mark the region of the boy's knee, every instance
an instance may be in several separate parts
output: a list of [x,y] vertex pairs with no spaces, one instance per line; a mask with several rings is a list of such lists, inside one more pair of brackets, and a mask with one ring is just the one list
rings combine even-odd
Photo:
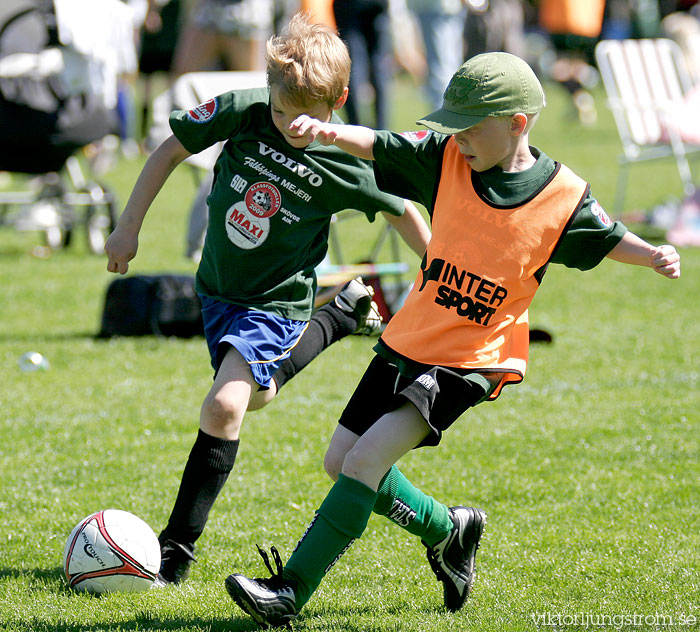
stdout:
[[245,405],[234,398],[228,397],[220,391],[218,392],[210,392],[205,399],[202,405],[201,414],[201,424],[203,428],[223,430],[239,429],[245,410]]
[[336,429],[324,458],[324,469],[333,480],[337,481],[340,473],[343,471],[344,462],[348,453],[353,447],[358,439],[358,435],[340,425]]
[[324,457],[324,468],[326,472],[332,480],[337,481],[339,475],[342,470],[344,456],[336,453],[329,450]]
[[340,473],[344,471],[346,461],[348,457],[348,452],[345,446],[334,445],[332,441],[323,460],[323,467],[328,475],[336,482]]
[[339,469],[339,473],[341,472],[345,475],[355,479],[362,480],[365,472],[370,464],[367,462],[367,454],[363,451],[354,446],[353,448],[349,450],[342,461],[341,467]]

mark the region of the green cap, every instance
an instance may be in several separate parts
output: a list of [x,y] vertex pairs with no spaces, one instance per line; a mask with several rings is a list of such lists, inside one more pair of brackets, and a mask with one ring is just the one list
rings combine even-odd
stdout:
[[492,52],[475,56],[465,62],[453,76],[444,93],[442,107],[416,122],[437,132],[445,134],[454,134],[473,126],[488,116],[506,116],[518,113],[533,114],[539,112],[545,105],[545,96],[541,85],[533,70],[525,61],[514,55],[502,52]]

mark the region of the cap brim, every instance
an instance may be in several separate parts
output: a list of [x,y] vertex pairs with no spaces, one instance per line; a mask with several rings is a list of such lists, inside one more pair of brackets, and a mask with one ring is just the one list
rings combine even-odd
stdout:
[[487,116],[483,115],[467,115],[450,111],[442,108],[434,112],[417,121],[417,123],[425,126],[434,131],[444,134],[454,134],[471,127],[483,120]]

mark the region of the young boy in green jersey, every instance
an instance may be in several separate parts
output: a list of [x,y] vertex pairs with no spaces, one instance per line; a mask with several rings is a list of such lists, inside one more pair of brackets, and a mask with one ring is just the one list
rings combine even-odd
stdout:
[[182,475],[181,485],[167,525],[160,535],[162,562],[156,586],[182,581],[194,559],[194,544],[203,531],[211,509],[235,462],[244,413],[265,406],[285,383],[330,344],[350,333],[369,333],[381,323],[369,289],[357,279],[349,282],[335,299],[312,316],[317,267],[326,255],[331,215],[350,207],[364,212],[371,222],[380,211],[417,253],[424,254],[430,232],[414,204],[378,190],[371,164],[330,146],[304,140],[288,130],[292,121],[302,114],[342,124],[336,113],[347,100],[350,60],[344,43],[327,27],[315,25],[299,14],[278,37],[272,37],[267,46],[268,89],[235,90],[213,98],[189,111],[175,111],[169,120],[173,133],[149,156],[116,228],[106,243],[109,271],[124,274],[137,251],[139,231],[149,206],[174,168],[187,157],[221,141],[226,142],[214,169],[215,175],[208,201],[208,228],[195,286],[201,297],[205,333],[216,378],[201,407],[199,432]]
[[273,546],[276,571],[263,554],[273,577],[253,580],[237,573],[226,578],[226,588],[236,603],[263,625],[281,625],[293,620],[338,558],[364,530],[372,511],[386,516],[423,541],[430,566],[443,586],[444,606],[455,611],[464,605],[475,577],[475,556],[487,516],[482,510],[466,506],[446,507],[412,485],[394,464],[412,448],[439,444],[443,432],[465,411],[483,401],[496,399],[503,385],[523,380],[528,359],[528,307],[550,262],[587,271],[604,258],[649,267],[671,280],[680,276],[680,258],[673,246],[654,247],[610,220],[591,194],[587,183],[528,143],[529,133],[545,103],[542,87],[527,63],[507,53],[489,53],[471,58],[457,71],[444,93],[443,107],[419,121],[431,131],[397,134],[350,126],[343,127],[301,116],[289,129],[301,139],[335,145],[357,156],[374,160],[377,182],[386,191],[398,191],[426,205],[432,218],[432,237],[415,284],[404,305],[388,324],[375,348],[376,354],[342,414],[324,460],[326,469],[335,482],[285,566]]

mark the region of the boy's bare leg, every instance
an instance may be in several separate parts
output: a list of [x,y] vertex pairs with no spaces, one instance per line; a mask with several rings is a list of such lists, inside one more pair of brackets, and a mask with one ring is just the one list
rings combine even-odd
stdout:
[[[455,611],[463,605],[469,593],[474,577],[474,561],[485,518],[479,510],[467,507],[456,507],[449,509],[416,489],[393,465],[401,456],[421,443],[431,429],[412,403],[408,403],[383,416],[360,437],[344,428],[338,428],[332,439],[326,463],[331,471],[344,452],[345,458],[336,483],[326,497],[286,565],[282,566],[277,553],[278,571],[270,580],[251,579],[239,574],[228,576],[225,586],[234,601],[262,624],[280,625],[292,621],[316,589],[325,575],[354,541],[364,533],[371,512],[381,503],[393,510],[385,514],[409,532],[420,536],[428,551],[428,559],[444,590],[445,606]],[[400,500],[398,509],[390,500]]]
[[347,453],[356,443],[360,436],[344,427],[345,426],[338,425],[335,430],[326,453],[324,460],[324,467],[329,476],[336,482],[339,474],[342,470],[343,462]]
[[257,387],[249,367],[239,352],[231,346],[222,362],[214,382],[202,405],[200,417],[200,429],[184,470],[178,494],[166,528],[160,534],[162,557],[160,572],[155,585],[160,586],[179,582],[186,577],[191,563],[194,559],[194,544],[203,531],[210,511],[234,466],[239,443],[238,438],[244,415],[252,393]]
[[234,440],[238,438],[244,415],[249,405],[253,393],[257,393],[258,385],[255,381],[248,364],[241,354],[233,346],[229,348],[220,366],[213,384],[202,405],[200,413],[200,429],[206,433],[223,439]]
[[377,314],[377,326],[381,322],[372,299],[371,290],[356,279],[347,284],[332,303],[321,308],[314,316],[300,342],[276,372],[268,388],[263,390],[255,381],[246,361],[235,348],[230,347],[220,366],[213,384],[202,405],[200,417],[200,430],[185,468],[177,498],[167,526],[160,536],[163,559],[159,581],[161,585],[179,582],[185,575],[193,558],[194,544],[203,531],[210,511],[235,462],[241,425],[246,411],[259,409],[274,398],[282,384],[289,380],[330,344],[367,325],[370,318]]
[[344,475],[359,481],[376,491],[381,480],[390,468],[405,454],[417,446],[430,433],[430,428],[413,404],[408,402],[399,408],[385,415],[369,428],[367,432],[360,437],[346,455],[341,470]]

